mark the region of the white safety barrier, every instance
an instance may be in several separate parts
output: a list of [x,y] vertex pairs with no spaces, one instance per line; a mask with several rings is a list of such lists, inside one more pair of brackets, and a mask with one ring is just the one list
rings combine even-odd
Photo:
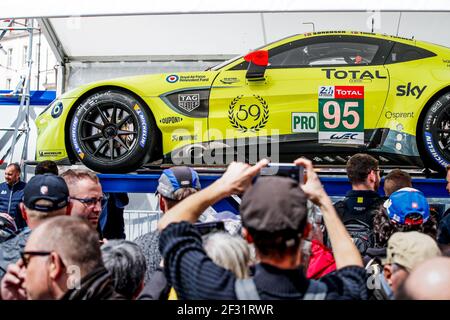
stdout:
[[157,223],[160,217],[160,211],[152,211],[130,210],[124,210],[124,218],[126,239],[131,241],[142,235],[156,230],[157,228]]

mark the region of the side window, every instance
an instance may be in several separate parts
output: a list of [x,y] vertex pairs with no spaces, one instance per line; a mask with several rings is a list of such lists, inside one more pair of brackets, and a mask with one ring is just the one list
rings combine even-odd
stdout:
[[396,42],[393,47],[391,52],[385,64],[389,64],[417,60],[430,57],[437,55],[424,49],[409,45]]
[[273,53],[269,55],[269,68],[282,68],[303,67],[330,66],[363,65],[367,65],[371,64],[379,48],[378,44],[372,44],[360,42],[330,41],[331,42],[315,43],[296,47],[291,43],[275,49]]

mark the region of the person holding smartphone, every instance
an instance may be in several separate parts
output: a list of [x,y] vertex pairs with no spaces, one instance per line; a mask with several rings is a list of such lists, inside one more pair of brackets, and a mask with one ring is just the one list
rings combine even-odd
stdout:
[[[164,273],[175,289],[180,299],[367,299],[366,274],[361,257],[335,210],[309,160],[301,158],[295,161],[296,165],[305,167],[306,183],[300,184],[289,177],[259,177],[252,186],[252,181],[262,168],[268,165],[268,160],[262,160],[253,166],[243,163],[231,163],[222,177],[208,187],[184,200],[178,205],[168,210],[158,223],[158,227],[161,232],[159,247],[164,259]],[[215,264],[206,254],[203,248],[201,234],[192,226],[204,209],[218,201],[234,194],[243,194],[240,211],[243,225],[243,234],[248,243],[254,243],[259,262],[256,266],[252,278],[239,281],[233,273]],[[302,253],[307,215],[306,203],[308,199],[319,206],[322,212],[336,260],[336,272],[325,276],[319,281],[307,280],[302,269]]]

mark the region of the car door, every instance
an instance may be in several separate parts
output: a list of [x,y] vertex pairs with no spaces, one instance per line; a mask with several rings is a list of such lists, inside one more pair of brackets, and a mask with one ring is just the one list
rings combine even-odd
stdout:
[[283,145],[279,152],[297,154],[309,146],[317,149],[317,144],[338,146],[363,145],[368,132],[374,128],[385,101],[389,85],[388,73],[382,65],[389,45],[375,38],[355,36],[321,36],[310,38],[304,38],[287,43],[269,50],[269,64],[262,79],[246,79],[246,71],[248,63],[244,61],[219,73],[212,86],[210,97],[209,124],[210,139],[244,140],[248,143],[253,143],[247,138],[257,136],[261,138],[257,143],[262,143],[268,139],[280,141]]

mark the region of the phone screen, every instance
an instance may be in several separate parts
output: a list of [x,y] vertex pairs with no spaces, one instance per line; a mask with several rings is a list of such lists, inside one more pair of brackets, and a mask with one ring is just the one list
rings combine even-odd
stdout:
[[211,222],[195,223],[194,226],[200,233],[202,235],[204,235],[212,232],[221,231],[225,231],[224,221],[213,221]]
[[304,180],[304,166],[297,166],[293,164],[287,163],[269,163],[267,167],[262,168],[260,174],[262,176],[279,176],[288,177],[293,179],[302,184],[303,184]]

